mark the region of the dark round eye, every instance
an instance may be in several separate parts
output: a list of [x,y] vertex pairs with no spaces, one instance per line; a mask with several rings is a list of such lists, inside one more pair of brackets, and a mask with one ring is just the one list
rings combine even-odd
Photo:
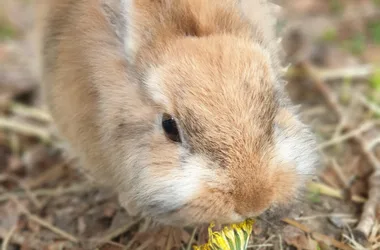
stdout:
[[170,115],[165,113],[162,118],[162,126],[165,132],[167,137],[171,140],[175,142],[181,142],[180,137],[176,122],[174,118]]

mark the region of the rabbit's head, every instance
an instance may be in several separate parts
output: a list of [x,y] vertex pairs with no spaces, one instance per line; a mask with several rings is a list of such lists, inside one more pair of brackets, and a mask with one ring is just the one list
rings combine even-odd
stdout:
[[127,30],[120,32],[129,64],[147,107],[135,107],[134,113],[145,112],[145,118],[139,120],[139,115],[123,114],[129,117],[123,125],[128,134],[135,134],[135,139],[124,162],[129,176],[121,182],[120,202],[127,208],[165,223],[176,224],[207,223],[214,220],[223,223],[235,222],[289,206],[296,200],[306,181],[313,172],[317,160],[314,138],[307,127],[299,119],[285,92],[280,72],[272,24],[266,2],[262,5],[259,1],[240,0],[207,1],[201,0],[160,1],[128,0],[123,7]]

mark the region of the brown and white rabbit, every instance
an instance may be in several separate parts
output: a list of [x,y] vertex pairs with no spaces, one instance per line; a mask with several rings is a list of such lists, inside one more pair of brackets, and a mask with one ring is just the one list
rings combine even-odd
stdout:
[[164,224],[191,225],[210,222],[231,223],[289,206],[296,200],[308,178],[312,174],[318,158],[315,151],[315,140],[308,127],[301,122],[284,89],[271,9],[267,2],[258,0],[45,0],[49,6],[45,16],[42,42],[43,60],[43,78],[45,97],[58,129],[81,159],[83,167],[99,182],[113,187],[118,193],[121,204],[131,213],[152,218]]

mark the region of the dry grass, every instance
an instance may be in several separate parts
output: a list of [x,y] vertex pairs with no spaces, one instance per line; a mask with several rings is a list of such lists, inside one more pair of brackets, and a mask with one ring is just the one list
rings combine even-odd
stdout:
[[[287,72],[289,92],[295,102],[302,104],[304,120],[312,126],[320,141],[319,148],[323,162],[316,181],[310,184],[308,194],[300,205],[298,216],[283,219],[284,225],[280,229],[267,222],[259,221],[255,226],[248,249],[380,249],[380,223],[379,218],[380,180],[380,9],[378,0],[352,1],[328,0],[281,1],[288,11],[281,14],[280,21],[286,21],[283,42],[288,58],[292,65]],[[108,191],[92,185],[75,168],[76,162],[65,155],[51,127],[51,118],[44,110],[36,91],[39,86],[36,82],[33,61],[24,59],[33,58],[31,39],[31,10],[27,1],[15,0],[3,0],[5,4],[0,7],[0,239],[1,249],[70,249],[191,249],[194,244],[201,244],[207,242],[207,227],[191,228],[179,228],[159,227],[147,220],[137,220],[129,216],[120,208],[114,195]]]

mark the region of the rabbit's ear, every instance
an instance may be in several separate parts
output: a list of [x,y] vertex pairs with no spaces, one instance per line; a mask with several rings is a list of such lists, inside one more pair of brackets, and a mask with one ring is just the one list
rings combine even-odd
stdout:
[[142,34],[138,32],[139,28],[138,20],[138,12],[137,5],[135,0],[121,0],[121,8],[122,8],[121,12],[123,16],[123,19],[125,23],[125,30],[123,40],[124,38],[124,48],[126,53],[129,60],[133,61],[134,57],[137,52],[138,48],[138,44],[141,44],[142,37],[141,39]]
[[238,0],[241,10],[246,18],[247,18],[254,24],[262,24],[269,23],[269,25],[273,25],[277,22],[277,18],[280,13],[282,9],[281,7],[273,3],[272,3],[268,0]]
[[265,44],[271,44],[276,37],[276,31],[275,27],[277,22],[277,19],[281,11],[281,7],[266,0],[238,0],[240,9],[243,14],[251,24],[253,29],[253,35],[255,36]]
[[135,55],[140,47],[147,43],[153,35],[155,28],[159,22],[160,15],[159,11],[164,4],[168,1],[156,0],[102,0],[102,8],[109,22],[117,36],[124,45],[124,49],[128,58],[127,59],[133,62]]
[[102,9],[110,25],[120,41],[123,42],[126,31],[126,20],[124,16],[122,5],[122,1],[118,0],[102,0],[101,5],[102,3]]

